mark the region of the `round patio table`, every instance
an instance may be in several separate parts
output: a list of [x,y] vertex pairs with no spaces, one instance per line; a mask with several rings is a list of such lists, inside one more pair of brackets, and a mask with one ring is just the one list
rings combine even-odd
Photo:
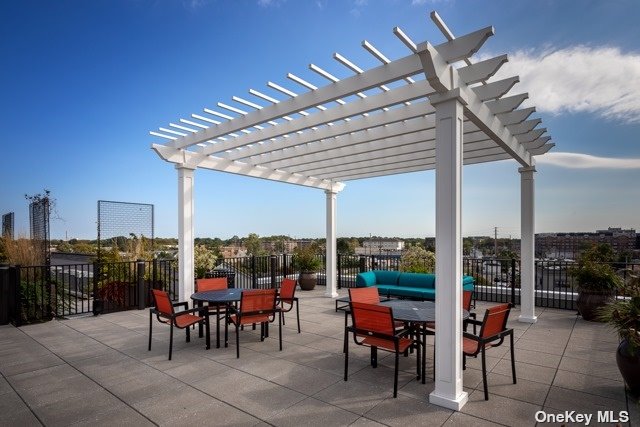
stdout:
[[[230,289],[204,291],[195,293],[191,295],[191,299],[201,307],[205,301],[208,305],[216,307],[216,347],[220,349],[220,308],[240,301],[242,292],[242,289],[236,288],[228,288]],[[199,336],[202,337],[202,327],[199,325]]]

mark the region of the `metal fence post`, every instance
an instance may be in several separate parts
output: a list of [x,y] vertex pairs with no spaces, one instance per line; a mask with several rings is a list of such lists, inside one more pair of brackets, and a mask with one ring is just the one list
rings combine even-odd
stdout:
[[9,314],[10,310],[9,303],[9,266],[1,266],[0,269],[0,325],[4,325],[10,323]]
[[255,289],[257,288],[257,276],[256,263],[256,259],[255,255],[252,255],[251,260],[251,268],[252,284],[252,288]]
[[514,308],[516,304],[516,295],[515,291],[516,279],[516,259],[512,257],[511,262],[511,303]]
[[21,277],[20,265],[11,268],[9,282],[10,286],[9,291],[12,297],[12,301],[13,313],[10,313],[14,326],[18,327],[22,325],[22,317],[23,307],[22,300]]
[[152,267],[151,276],[151,283],[149,291],[149,295],[151,293],[151,289],[158,289],[157,284],[157,278],[158,262],[157,258],[152,259],[151,269]]
[[137,262],[137,293],[138,303],[137,305],[139,310],[145,309],[146,305],[146,296],[144,279],[145,271],[145,264],[144,260],[138,259]]
[[359,259],[359,272],[361,272],[362,273],[367,271],[366,262],[366,258],[365,256],[361,256]]
[[271,280],[271,288],[276,289],[277,287],[276,279],[277,259],[276,255],[275,254],[270,256],[270,260]]
[[340,289],[342,288],[342,276],[341,274],[342,254],[338,253],[337,256],[337,288]]
[[101,271],[101,265],[99,261],[93,262],[93,302],[92,313],[96,316],[102,313],[103,309],[103,301],[99,297],[99,290],[98,288],[100,279]]
[[282,266],[283,276],[285,279],[288,275],[288,264],[287,255],[288,254],[284,253],[282,255]]

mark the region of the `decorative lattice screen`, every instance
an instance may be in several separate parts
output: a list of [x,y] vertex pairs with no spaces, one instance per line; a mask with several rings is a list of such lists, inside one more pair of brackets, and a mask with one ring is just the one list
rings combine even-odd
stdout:
[[98,257],[101,257],[106,247],[113,248],[115,244],[122,251],[127,251],[127,243],[130,243],[131,239],[149,239],[153,249],[154,233],[154,205],[150,204],[132,203],[112,201],[98,201]]
[[37,249],[42,255],[41,261],[48,265],[50,260],[50,202],[48,197],[44,197],[31,202],[29,205],[30,231],[30,237]]

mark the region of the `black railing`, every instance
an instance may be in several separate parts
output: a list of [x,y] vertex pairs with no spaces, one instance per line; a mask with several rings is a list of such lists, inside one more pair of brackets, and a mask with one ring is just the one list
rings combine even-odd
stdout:
[[[112,263],[74,264],[47,266],[0,266],[0,324],[11,322],[17,325],[79,314],[105,312],[148,307],[151,303],[151,289],[164,289],[176,300],[178,293],[178,264],[176,260],[155,260]],[[288,254],[257,257],[240,257],[223,259],[210,275],[228,277],[229,286],[246,289],[279,287],[283,277],[297,278],[297,273],[292,266],[292,257]],[[475,280],[475,298],[480,301],[520,303],[520,261],[513,259],[490,260],[463,258],[463,274],[473,276]],[[573,261],[537,260],[535,264],[535,306],[575,310],[577,294],[574,280],[570,273]],[[400,256],[370,255],[360,256],[339,254],[337,260],[337,284],[339,288],[355,287],[357,273],[374,269],[399,270]],[[640,271],[640,263],[618,263],[612,265],[623,278],[633,270]],[[322,256],[323,264],[318,274],[318,285],[325,285],[325,260]]]
[[177,295],[178,279],[176,261],[163,260],[109,263],[73,264],[46,266],[0,266],[0,324],[12,323],[18,325],[49,320],[55,317],[64,317],[80,314],[109,312],[149,306],[151,300],[151,288],[167,290],[173,296]]

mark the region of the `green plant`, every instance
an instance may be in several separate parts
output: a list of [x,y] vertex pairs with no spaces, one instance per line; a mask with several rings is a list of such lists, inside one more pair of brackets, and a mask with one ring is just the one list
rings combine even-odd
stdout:
[[425,273],[433,273],[435,269],[435,253],[428,251],[421,247],[417,246],[412,246],[403,252],[400,262],[400,271],[404,272]]
[[194,256],[195,274],[196,278],[204,278],[206,273],[214,268],[216,263],[217,259],[214,252],[203,245],[196,245],[194,249]]
[[599,320],[606,322],[615,328],[621,338],[627,340],[629,352],[633,357],[640,348],[640,276],[634,275],[630,275],[628,280],[621,288],[621,294],[626,296],[613,302],[599,310]]
[[593,293],[597,293],[610,294],[618,288],[623,282],[609,263],[612,259],[612,252],[610,246],[602,244],[593,246],[584,252],[576,266],[570,269],[570,273],[576,280],[576,284],[579,291],[585,291]]
[[322,265],[322,262],[318,255],[318,245],[315,243],[314,243],[300,247],[295,247],[292,260],[294,268],[301,272],[308,273],[317,272]]

